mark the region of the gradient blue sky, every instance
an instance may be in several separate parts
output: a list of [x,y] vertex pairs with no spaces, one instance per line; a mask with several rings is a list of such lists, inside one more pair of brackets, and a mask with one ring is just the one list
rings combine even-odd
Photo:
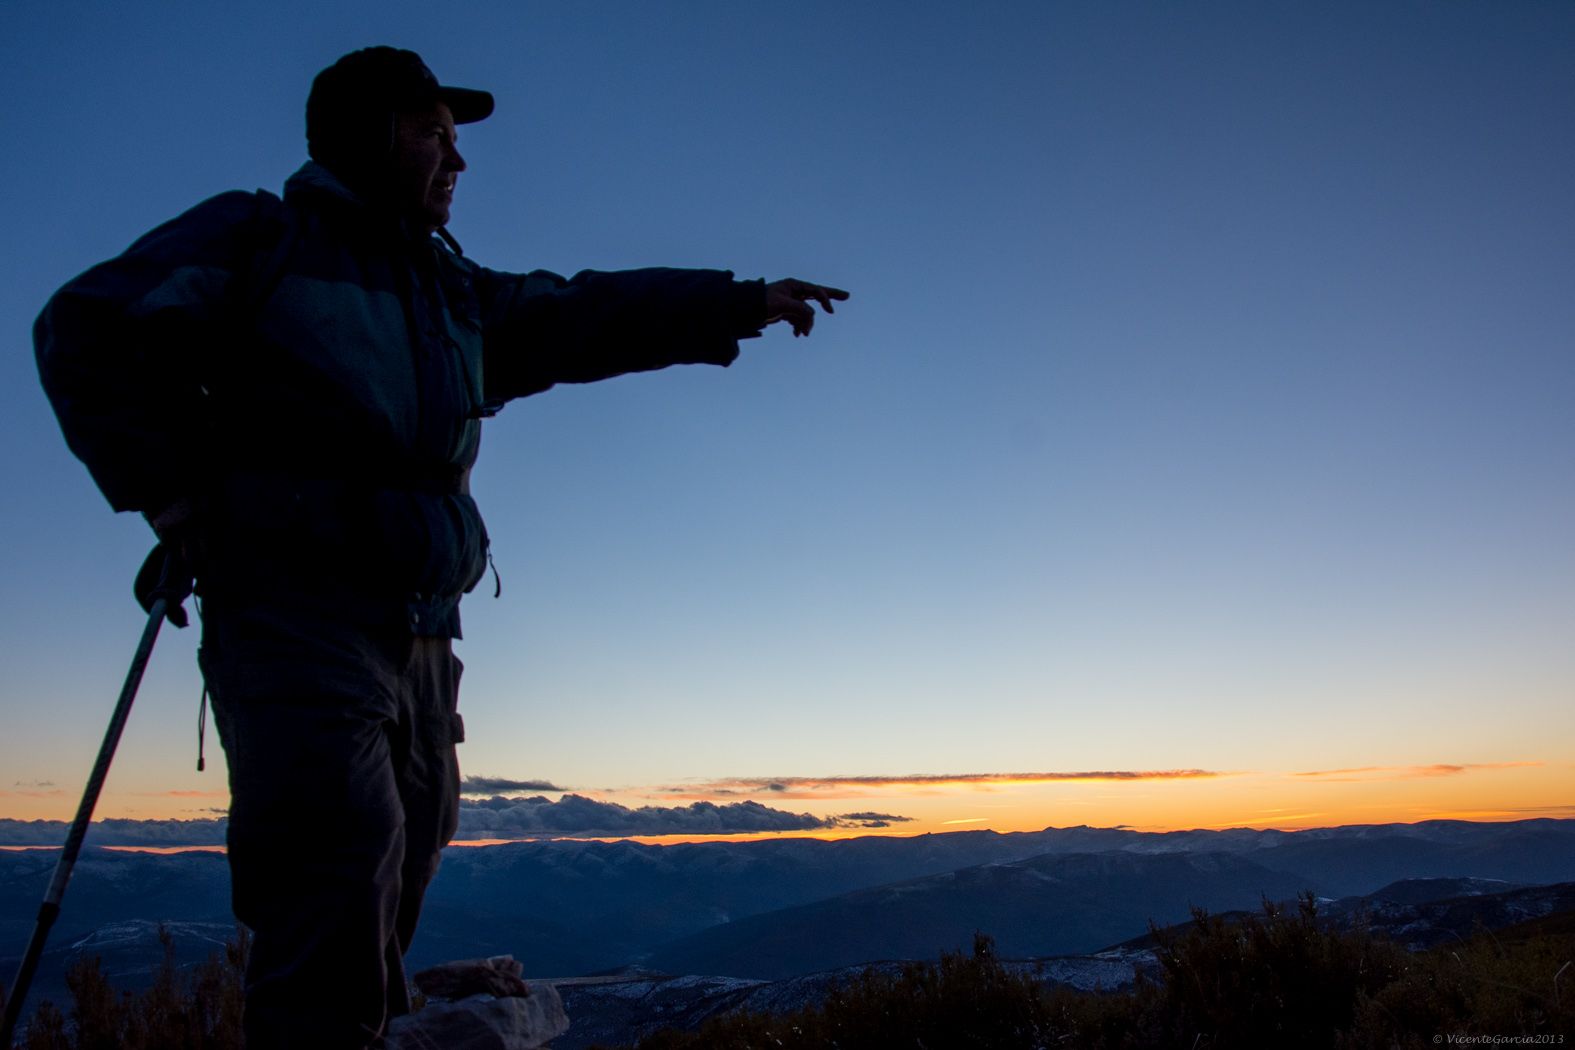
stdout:
[[[733,778],[1203,769],[1229,778],[813,788],[783,807],[821,812],[876,808],[941,825],[1328,823],[1455,814],[1575,813],[1575,208],[1575,4],[1548,2],[799,4],[675,3],[99,3],[11,0],[0,8],[10,231],[0,292],[4,602],[0,604],[0,816],[69,817],[141,622],[128,587],[150,539],[140,520],[114,517],[60,439],[34,372],[28,327],[53,288],[171,215],[223,189],[278,186],[304,158],[302,106],[312,74],[348,49],[376,42],[417,48],[443,80],[493,90],[497,115],[461,133],[466,158],[450,228],[474,258],[502,269],[720,265],[747,277],[798,275],[852,289],[855,298],[804,341],[774,329],[729,370],[691,368],[556,391],[513,405],[489,425],[475,485],[493,536],[504,596],[472,595],[465,608],[467,772],[551,782],[632,806],[689,783],[701,797]],[[222,763],[195,774],[196,632],[166,633],[110,781],[103,811],[117,816],[197,816],[224,801]]]

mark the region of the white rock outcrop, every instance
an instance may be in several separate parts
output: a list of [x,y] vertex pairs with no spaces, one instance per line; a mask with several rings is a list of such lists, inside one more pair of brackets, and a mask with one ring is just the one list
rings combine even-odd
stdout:
[[388,1050],[538,1050],[568,1029],[569,1022],[557,991],[550,985],[522,980],[522,965],[509,956],[444,964],[415,975],[415,984],[429,997],[427,1003],[414,1013],[394,1019],[384,1040]]

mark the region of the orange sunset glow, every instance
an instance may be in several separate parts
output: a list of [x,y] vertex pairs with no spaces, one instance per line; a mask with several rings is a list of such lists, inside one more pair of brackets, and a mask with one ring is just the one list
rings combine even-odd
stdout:
[[[1276,772],[1187,770],[874,775],[718,779],[701,783],[582,791],[577,794],[634,808],[691,803],[728,804],[745,801],[823,818],[829,826],[801,830],[739,833],[617,836],[643,842],[742,841],[788,835],[832,840],[865,835],[909,835],[963,830],[1032,831],[1051,826],[1123,826],[1146,831],[1216,828],[1299,829],[1340,825],[1451,819],[1501,822],[1534,817],[1575,817],[1575,763],[1519,762],[1400,764]],[[100,807],[100,817],[142,820],[191,820],[222,815],[226,798],[221,792],[109,792]],[[75,803],[61,792],[0,792],[11,816],[20,820],[68,820]],[[510,840],[460,837],[468,846]]]

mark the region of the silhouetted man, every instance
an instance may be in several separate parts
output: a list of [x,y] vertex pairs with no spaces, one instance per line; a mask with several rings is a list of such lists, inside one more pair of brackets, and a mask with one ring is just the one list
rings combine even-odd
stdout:
[[494,105],[489,93],[440,85],[414,52],[372,47],[346,56],[317,76],[306,107],[310,161],[287,181],[283,198],[232,191],[204,202],[68,284],[47,305],[34,332],[41,374],[68,439],[116,510],[140,510],[194,571],[204,620],[200,661],[228,762],[232,801],[228,836],[235,913],[255,934],[247,980],[246,1028],[250,1047],[361,1047],[377,1041],[389,1016],[409,1010],[403,967],[424,892],[458,823],[457,715],[459,604],[488,568],[488,538],[468,486],[483,419],[509,400],[572,383],[683,363],[730,364],[741,340],[782,319],[800,336],[846,292],[796,280],[737,282],[726,271],[659,269],[561,276],[494,272],[465,259],[444,229],[463,162],[454,127],[486,119]]

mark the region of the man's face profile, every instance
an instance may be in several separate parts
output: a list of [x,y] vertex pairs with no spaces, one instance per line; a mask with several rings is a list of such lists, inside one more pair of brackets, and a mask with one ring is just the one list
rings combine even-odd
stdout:
[[448,223],[457,174],[467,167],[457,148],[457,137],[452,114],[446,103],[438,102],[423,109],[399,113],[396,118],[392,164],[392,189],[394,203],[404,217],[428,233]]

